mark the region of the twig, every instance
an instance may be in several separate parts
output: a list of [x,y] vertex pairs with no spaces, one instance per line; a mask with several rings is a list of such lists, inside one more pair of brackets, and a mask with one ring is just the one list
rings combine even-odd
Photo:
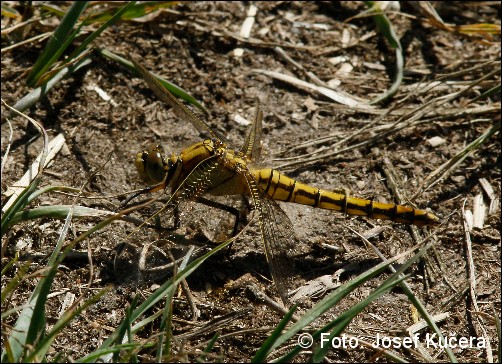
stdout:
[[[474,262],[472,248],[472,243],[468,226],[466,221],[465,214],[465,200],[462,206],[463,225],[465,236],[466,251],[467,267],[467,271],[469,279],[470,285],[469,294],[470,292],[470,301],[473,307],[473,310],[479,312],[479,307],[477,302],[476,283],[476,275]],[[485,325],[483,320],[481,316],[477,315],[473,322],[473,324],[477,332],[481,332],[485,340],[486,347],[487,362],[493,363],[493,357],[490,340],[485,329]]]
[[[273,310],[281,315],[285,315],[288,311],[286,308],[268,296],[264,293],[254,284],[250,283],[247,287],[248,289],[254,296],[257,300],[265,304]],[[295,322],[300,319],[296,315],[292,315],[291,321]]]

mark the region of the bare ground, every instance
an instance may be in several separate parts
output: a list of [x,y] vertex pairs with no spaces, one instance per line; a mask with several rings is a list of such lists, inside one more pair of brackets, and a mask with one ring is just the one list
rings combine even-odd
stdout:
[[[124,56],[132,55],[152,71],[185,89],[210,111],[210,125],[227,139],[227,144],[236,150],[242,146],[248,127],[235,122],[235,114],[252,119],[255,98],[259,98],[264,114],[262,166],[277,168],[300,181],[326,189],[345,188],[358,197],[395,202],[385,171],[393,170],[405,202],[414,195],[425,178],[500,120],[500,95],[470,102],[493,81],[501,82],[499,74],[423,117],[422,121],[367,144],[363,143],[394,123],[400,115],[417,108],[431,99],[450,94],[499,67],[500,63],[462,72],[488,61],[500,61],[500,38],[493,42],[441,30],[424,23],[423,17],[408,7],[401,10],[418,18],[391,15],[405,52],[405,78],[394,100],[366,111],[335,103],[323,96],[255,72],[259,69],[279,72],[310,81],[304,72],[311,72],[324,82],[339,79],[337,89],[369,101],[387,89],[392,81],[395,54],[377,32],[370,17],[343,21],[363,11],[363,3],[332,3],[260,2],[251,40],[245,42],[237,37],[249,4],[238,2],[183,3],[145,23],[122,23],[101,35],[98,46]],[[42,122],[52,138],[63,132],[67,145],[47,169],[43,184],[81,187],[93,172],[99,169],[85,189],[97,196],[109,196],[144,187],[133,165],[135,154],[150,143],[161,143],[169,153],[178,153],[206,136],[175,118],[139,78],[97,55],[92,65],[55,88],[42,103],[29,111],[29,116]],[[487,215],[482,229],[472,232],[472,257],[466,248],[462,209],[472,209],[475,195],[484,194],[479,179],[486,178],[500,200],[500,140],[497,134],[469,156],[446,178],[419,195],[413,202],[418,208],[429,209],[442,218],[441,226],[420,230],[419,238],[436,242],[423,264],[415,266],[407,282],[432,314],[447,312],[450,316],[439,324],[444,333],[459,337],[488,337],[494,350],[498,347],[492,308],[500,318],[500,211]],[[195,322],[184,292],[174,299],[174,335],[190,334],[210,320],[246,308],[251,309],[219,329],[223,336],[213,351],[228,361],[248,361],[282,317],[250,296],[248,288],[250,281],[277,300],[255,222],[251,222],[229,251],[208,261],[186,281],[200,315]],[[134,295],[148,295],[165,277],[138,277],[136,268],[123,259],[116,265],[118,243],[129,241],[141,246],[166,235],[146,227],[128,237],[135,225],[119,221],[77,246],[77,251],[92,254],[94,270],[81,255],[61,266],[47,310],[49,318],[57,319],[65,297],[92,294],[92,290],[113,282],[116,288],[77,319],[59,336],[49,354],[61,353],[76,359],[97,348],[122,319]],[[344,269],[339,278],[342,284],[380,262],[355,232],[364,234],[376,226],[384,228],[371,240],[386,257],[393,257],[418,243],[407,226],[353,217],[297,205],[280,204],[292,221],[299,242],[293,265],[299,283]],[[415,322],[412,306],[402,291],[396,289],[377,301],[352,321],[345,332],[371,342],[377,335],[400,336]],[[2,266],[16,253],[38,255],[29,271],[42,267],[56,240],[63,222],[46,219],[16,225],[2,241]],[[9,160],[2,174],[2,191],[19,179],[40,152],[42,143],[35,129],[24,119],[15,117]],[[23,76],[40,52],[40,44],[2,53],[2,98],[11,105],[28,91]],[[465,3],[453,5],[440,4],[438,11],[446,23],[463,24],[488,22],[500,25],[500,4],[475,6]],[[228,215],[196,205],[186,212],[182,232],[211,236],[220,233],[222,222],[227,223]],[[384,275],[362,286],[312,325],[318,327],[365,297],[388,276]],[[214,330],[190,336],[174,345],[179,360],[194,360],[193,353],[212,337]],[[374,360],[375,349],[360,347],[356,350],[333,350],[328,360],[354,362]],[[338,149],[362,143],[360,147],[309,163],[301,163],[307,154],[324,147],[326,155],[334,143],[349,137]],[[470,348],[454,350],[460,361],[487,362],[487,350]],[[35,278],[25,281],[10,299],[9,307],[23,304],[37,282]],[[103,200],[81,200],[78,204],[114,210],[124,199],[110,198]],[[38,202],[42,205],[72,203],[71,198],[55,193]],[[441,86],[416,93],[417,83],[432,81],[448,74]],[[96,220],[74,222],[70,238],[88,229]],[[474,266],[476,310],[469,289],[469,259]],[[305,70],[299,70],[273,50],[278,45]],[[411,361],[427,360],[426,355],[403,350],[398,353]],[[104,100],[90,87],[95,84],[108,93],[118,106]],[[395,111],[364,132],[359,130],[395,106]],[[222,200],[246,212],[246,204],[239,198]],[[8,124],[2,124],[2,156],[8,143]],[[427,349],[428,355],[439,360],[448,360],[442,351]],[[289,157],[298,157],[299,165],[282,167]],[[157,332],[154,322],[150,331],[139,334],[146,338]],[[447,142],[436,146],[429,141],[436,136]],[[147,349],[140,360],[151,360]],[[235,56],[234,49],[243,48],[242,56]],[[299,309],[298,316],[308,308],[308,303]],[[150,216],[145,210],[136,217]],[[92,288],[87,286],[92,273]]]

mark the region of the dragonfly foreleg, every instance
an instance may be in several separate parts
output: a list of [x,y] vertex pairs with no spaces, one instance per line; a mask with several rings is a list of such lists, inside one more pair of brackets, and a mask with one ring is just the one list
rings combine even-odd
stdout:
[[156,185],[141,189],[126,199],[119,207],[119,209],[124,209],[132,200],[141,195],[154,192],[166,187],[163,183],[161,183]]

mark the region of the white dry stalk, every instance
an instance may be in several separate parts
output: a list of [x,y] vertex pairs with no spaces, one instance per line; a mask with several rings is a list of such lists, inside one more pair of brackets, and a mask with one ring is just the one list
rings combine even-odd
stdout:
[[[257,13],[258,8],[253,4],[251,4],[248,9],[247,14],[247,16],[242,25],[239,34],[242,38],[246,39],[250,38],[251,30],[255,22],[255,17]],[[241,48],[237,48],[235,49],[234,50],[234,56],[237,57],[241,57],[245,51]]]
[[238,114],[235,114],[233,117],[233,119],[236,123],[240,125],[247,126],[251,124],[247,119]]
[[372,106],[355,100],[355,99],[348,96],[325,87],[306,82],[295,77],[284,74],[278,72],[270,71],[262,69],[254,69],[253,72],[260,73],[268,76],[294,85],[300,88],[309,90],[313,90],[324,95],[334,101],[347,106],[352,107],[356,107],[367,110],[373,108]]
[[499,208],[499,201],[496,197],[496,194],[493,188],[487,179],[483,178],[480,178],[479,181],[480,184],[488,198],[490,202],[488,211],[488,215],[491,215],[497,212]]
[[471,211],[472,210],[466,210],[464,214],[464,218],[466,227],[467,232],[471,232],[473,228],[473,215]]
[[113,107],[117,107],[118,105],[112,98],[108,93],[94,83],[91,83],[90,85],[86,87],[89,90],[95,91],[103,100],[110,103]]
[[[416,323],[410,326],[409,326],[407,330],[411,338],[412,337],[413,337],[415,333],[423,329],[428,327],[428,323],[424,320],[422,319]],[[432,316],[432,320],[436,323],[443,321],[449,317],[451,315],[447,312],[442,313],[438,314]]]
[[481,192],[479,194],[475,196],[473,206],[473,218],[472,227],[475,229],[479,229],[480,231],[483,227],[486,214],[486,206],[483,200],[483,196]]
[[[6,196],[12,196],[2,208],[3,213],[12,205],[19,195],[31,182],[35,178],[38,173],[40,161],[42,157],[42,153],[41,153],[20,180],[13,184],[13,186],[9,187],[5,193]],[[58,134],[48,145],[48,153],[43,167],[45,168],[47,165],[55,156],[61,149],[65,142],[64,134]]]

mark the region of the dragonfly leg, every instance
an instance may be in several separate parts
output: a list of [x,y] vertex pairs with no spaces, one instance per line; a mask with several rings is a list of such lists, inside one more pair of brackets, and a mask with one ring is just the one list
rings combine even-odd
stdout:
[[240,220],[240,214],[239,210],[231,206],[225,205],[225,204],[210,200],[206,198],[202,197],[199,197],[195,200],[198,202],[214,208],[216,208],[227,212],[235,216],[235,221],[232,234],[232,237],[236,235],[237,235],[238,227]]
[[156,185],[145,188],[138,191],[126,199],[119,207],[119,209],[122,209],[126,207],[132,200],[141,195],[157,191],[163,188],[165,188],[165,183],[161,183]]
[[174,208],[173,215],[174,221],[174,225],[171,229],[174,231],[178,229],[179,229],[180,225],[181,225],[180,214],[179,206],[175,206]]

